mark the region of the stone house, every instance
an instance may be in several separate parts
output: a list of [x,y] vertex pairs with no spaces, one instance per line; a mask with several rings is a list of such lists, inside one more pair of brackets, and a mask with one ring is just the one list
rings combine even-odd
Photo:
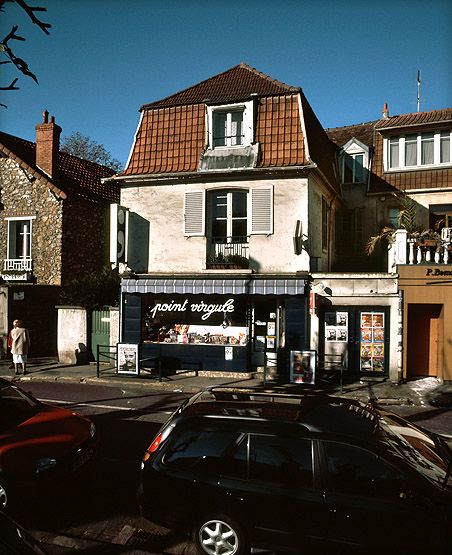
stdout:
[[113,170],[59,151],[60,128],[45,110],[42,122],[36,126],[36,143],[0,132],[0,332],[3,353],[5,350],[7,334],[15,318],[24,320],[31,333],[32,346],[31,357],[55,357],[57,352],[57,314],[55,306],[59,303],[59,291],[75,277],[99,269],[108,262],[109,205],[119,200],[119,190],[115,183],[104,184],[100,179],[113,175]]
[[[369,372],[397,378],[397,338],[389,333],[391,320],[396,325],[398,314],[397,280],[392,273],[330,273],[340,265],[339,255],[349,252],[350,236],[343,250],[337,248],[337,220],[346,208],[339,171],[336,145],[328,138],[300,87],[281,83],[244,63],[166,98],[142,106],[140,120],[125,171],[108,180],[121,184],[121,205],[118,209],[127,239],[120,262],[123,270],[121,313],[121,341],[138,345],[143,366],[161,358],[172,360],[175,367],[241,372],[277,365],[292,375],[301,350],[341,356],[350,372]],[[359,329],[352,335],[350,330],[361,318],[378,326],[379,348],[368,366],[361,366]],[[347,352],[353,343],[353,356]],[[334,281],[322,280],[329,275]]]

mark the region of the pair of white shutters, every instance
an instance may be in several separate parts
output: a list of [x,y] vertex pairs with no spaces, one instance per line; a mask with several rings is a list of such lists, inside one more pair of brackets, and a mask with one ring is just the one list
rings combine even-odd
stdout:
[[[273,233],[273,186],[255,188],[251,189],[248,198],[248,234],[263,234],[267,235]],[[191,191],[185,193],[184,216],[184,236],[205,236],[206,204],[206,191]]]

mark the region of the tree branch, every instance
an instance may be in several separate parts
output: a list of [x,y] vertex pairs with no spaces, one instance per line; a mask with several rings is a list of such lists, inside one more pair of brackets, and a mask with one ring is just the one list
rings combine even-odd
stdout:
[[23,9],[28,15],[33,23],[39,26],[42,30],[42,31],[48,35],[50,34],[48,30],[51,26],[51,24],[42,22],[35,16],[33,12],[46,12],[48,8],[42,7],[33,7],[29,6],[24,0],[15,0],[16,3],[23,8]]

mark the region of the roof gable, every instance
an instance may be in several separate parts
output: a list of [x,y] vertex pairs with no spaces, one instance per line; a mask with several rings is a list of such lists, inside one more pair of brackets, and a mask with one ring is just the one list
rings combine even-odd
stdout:
[[36,165],[36,143],[5,133],[0,132],[0,153],[16,161],[21,167],[46,184],[59,198],[66,198],[68,193],[95,200],[102,200],[117,202],[119,198],[119,187],[114,183],[102,183],[101,179],[112,176],[115,172],[107,167],[85,160],[61,151],[59,155],[59,178],[56,183]]
[[232,68],[179,92],[160,100],[142,106],[141,110],[164,107],[198,104],[225,104],[239,101],[249,98],[253,93],[262,96],[284,95],[290,93],[298,92],[301,88],[287,85],[264,74],[244,63],[240,63]]

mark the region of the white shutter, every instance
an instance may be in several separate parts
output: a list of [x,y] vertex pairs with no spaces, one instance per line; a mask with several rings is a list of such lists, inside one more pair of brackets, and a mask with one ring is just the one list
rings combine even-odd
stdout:
[[204,236],[204,217],[205,195],[204,191],[191,191],[185,193],[184,220],[184,234],[187,236]]
[[273,234],[273,186],[268,187],[254,188],[251,191],[251,225],[250,234]]

